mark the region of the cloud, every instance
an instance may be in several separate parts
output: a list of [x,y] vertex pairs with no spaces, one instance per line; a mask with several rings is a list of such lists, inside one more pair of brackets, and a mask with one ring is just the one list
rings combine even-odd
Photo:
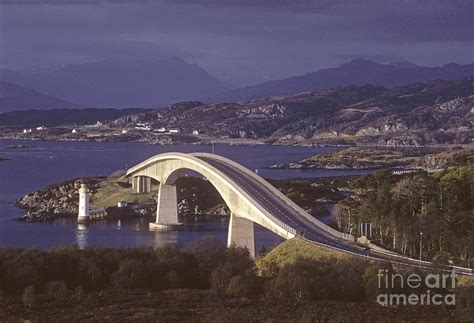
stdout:
[[62,50],[62,52],[67,53],[83,54],[84,56],[100,58],[110,58],[134,60],[143,60],[150,61],[173,57],[189,58],[192,54],[187,51],[172,47],[144,41],[109,39],[102,39],[100,40],[91,40],[72,43],[67,47]]
[[[71,5],[86,7],[93,5],[110,6],[107,16],[111,18],[122,16],[129,30],[152,29],[159,30],[196,32],[273,40],[334,41],[360,40],[401,42],[412,41],[461,41],[474,39],[474,25],[472,17],[474,6],[473,0],[331,0],[108,0],[0,0],[0,4],[51,5],[56,8]],[[132,17],[136,22],[131,22]]]
[[369,57],[379,53],[397,54],[420,64],[441,64],[453,61],[466,63],[472,61],[473,32],[472,0],[290,0],[53,0],[0,0],[0,59],[0,66],[19,66],[60,62],[65,64],[114,58],[127,59],[157,59],[169,56],[177,56],[199,64],[216,75],[222,75],[230,81],[238,75],[238,83],[256,82],[264,79],[288,76],[343,63],[353,56]]
[[220,0],[166,0],[164,1],[177,3],[207,6],[210,7],[214,6],[219,7],[230,7],[253,8],[262,8],[280,10],[284,10],[290,12],[323,12],[338,5],[347,1],[348,0],[228,0],[224,1]]
[[148,3],[148,0],[0,0],[0,5],[52,5],[56,6],[71,5],[93,5],[105,3],[117,4],[136,3]]
[[[404,9],[408,13],[414,7],[423,8],[423,10],[431,11],[431,9],[444,8],[457,8],[459,11],[467,9],[471,15],[474,8],[472,0],[372,0],[162,0],[171,3],[178,3],[190,5],[199,5],[209,7],[229,7],[252,8],[261,8],[272,9],[290,12],[297,12],[306,13],[310,12],[317,13],[322,13],[336,10],[340,10],[344,11],[344,8],[364,8],[376,14],[378,9],[383,8],[393,8]],[[359,13],[356,10],[355,14]]]
[[[309,9],[316,10],[323,10],[344,1],[342,0],[259,0],[163,0],[163,2],[173,3],[188,4],[207,6],[231,7],[270,8],[282,8],[290,10],[305,10]],[[15,5],[87,5],[105,3],[121,4],[128,3],[152,3],[157,1],[155,0],[0,0],[0,4]]]

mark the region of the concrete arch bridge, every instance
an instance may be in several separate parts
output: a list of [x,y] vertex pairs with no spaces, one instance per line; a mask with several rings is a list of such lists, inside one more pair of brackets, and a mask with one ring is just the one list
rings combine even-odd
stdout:
[[251,255],[255,257],[254,222],[272,231],[286,240],[298,236],[306,240],[345,252],[375,259],[408,263],[420,266],[429,266],[430,263],[411,259],[392,252],[381,250],[368,250],[355,242],[356,238],[352,235],[340,232],[319,221],[309,214],[261,177],[238,163],[218,155],[206,153],[183,153],[173,152],[156,155],[127,170],[127,176],[132,177],[138,191],[150,190],[150,177],[160,182],[158,195],[156,223],[150,223],[150,229],[164,229],[179,225],[178,219],[176,189],[176,180],[185,175],[190,170],[204,176],[217,190],[227,205],[231,212],[228,235],[228,245],[234,243],[239,246],[247,247]]

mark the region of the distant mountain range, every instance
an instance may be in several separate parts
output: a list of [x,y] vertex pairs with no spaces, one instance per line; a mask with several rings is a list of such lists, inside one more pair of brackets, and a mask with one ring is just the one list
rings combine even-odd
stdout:
[[11,111],[31,109],[46,109],[69,108],[75,108],[79,107],[78,105],[43,94],[37,91],[8,82],[0,81],[0,113]]
[[421,67],[407,61],[399,61],[386,64],[381,64],[365,59],[356,59],[335,68],[322,69],[318,71],[279,80],[270,81],[255,85],[231,90],[225,93],[212,97],[210,101],[227,102],[231,102],[249,100],[276,96],[289,95],[301,92],[331,88],[339,86],[358,85],[369,84],[374,85],[378,85],[390,88],[419,82],[423,82],[433,80],[449,80],[474,75],[474,64],[460,65],[451,63],[440,67]]
[[179,58],[171,58],[152,62],[140,61],[131,62],[114,60],[68,66],[52,71],[37,73],[20,73],[10,70],[0,70],[0,80],[11,82],[26,88],[22,91],[11,89],[15,85],[10,83],[8,92],[18,93],[1,99],[5,101],[0,103],[0,112],[21,109],[44,108],[98,107],[102,108],[109,107],[116,108],[151,107],[156,108],[183,101],[198,100],[205,102],[234,102],[272,97],[343,86],[368,84],[390,88],[419,82],[456,79],[474,75],[474,64],[463,65],[449,64],[439,67],[421,67],[407,61],[400,61],[384,64],[362,59],[353,60],[336,68],[323,69],[307,74],[236,89],[216,79],[199,66],[190,64]]
[[86,107],[156,107],[180,101],[194,99],[198,97],[211,96],[228,90],[232,87],[216,79],[199,66],[190,64],[179,58],[170,58],[153,62],[137,61],[132,62],[112,60],[68,66],[54,71],[34,74],[24,74],[9,70],[0,70],[0,80],[12,82],[22,86],[34,89],[48,95]]

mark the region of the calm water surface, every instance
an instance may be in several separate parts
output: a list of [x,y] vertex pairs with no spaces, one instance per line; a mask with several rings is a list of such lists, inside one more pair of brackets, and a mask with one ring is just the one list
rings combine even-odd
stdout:
[[[64,180],[82,176],[110,175],[114,171],[130,167],[156,154],[170,151],[187,152],[210,152],[212,147],[205,145],[180,145],[158,146],[139,143],[56,142],[36,141],[0,140],[0,157],[11,159],[0,163],[0,246],[33,247],[47,248],[62,245],[76,244],[82,247],[90,245],[113,247],[126,247],[145,246],[158,247],[168,243],[181,245],[203,236],[213,235],[225,242],[227,237],[227,220],[219,220],[202,222],[196,221],[185,225],[183,230],[178,232],[160,232],[148,231],[148,224],[143,219],[124,221],[106,221],[102,223],[93,223],[87,226],[77,226],[72,220],[57,220],[52,223],[40,224],[22,223],[11,220],[23,213],[13,205],[15,200],[27,193]],[[244,146],[215,145],[215,152],[238,162],[252,170],[258,169],[260,175],[266,178],[283,179],[283,178],[336,176],[363,173],[363,171],[289,170],[272,170],[263,168],[274,163],[298,161],[314,154],[338,150],[336,148],[318,147]],[[256,225],[257,248],[262,245],[270,248],[282,241],[279,237],[265,229]],[[22,144],[31,148],[15,149],[9,147]]]

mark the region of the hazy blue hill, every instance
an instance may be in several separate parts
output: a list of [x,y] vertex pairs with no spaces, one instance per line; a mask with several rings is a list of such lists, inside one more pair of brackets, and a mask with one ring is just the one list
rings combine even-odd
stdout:
[[247,87],[232,90],[222,94],[214,98],[218,101],[234,101],[249,100],[274,96],[289,95],[300,92],[331,88],[337,86],[360,85],[365,84],[378,85],[390,88],[420,82],[424,82],[437,79],[446,80],[461,78],[474,75],[474,64],[464,65],[452,64],[448,64],[441,67],[421,67],[409,62],[394,62],[387,64],[381,64],[365,59],[356,59],[335,68],[322,69],[318,71],[284,79],[271,81]]
[[20,86],[10,82],[0,81],[0,113],[17,110],[34,109],[46,109],[69,108],[75,108],[79,107],[78,105],[46,95],[34,90]]
[[88,108],[86,109],[64,109],[42,110],[30,110],[6,112],[7,113],[0,114],[0,126],[19,126],[26,127],[43,125],[46,126],[53,126],[65,124],[84,124],[93,123],[97,121],[106,121],[116,119],[127,115],[150,112],[150,109],[105,109]]
[[421,67],[417,65],[412,62],[405,60],[402,60],[398,61],[393,61],[387,64],[390,65],[399,67],[410,68],[417,68]]
[[180,101],[190,100],[205,96],[210,96],[230,89],[230,86],[216,79],[199,66],[190,64],[179,58],[171,58],[152,62],[146,61],[127,61],[109,60],[98,62],[67,66],[53,72],[25,75],[6,70],[0,70],[0,79],[17,83],[56,97],[86,106],[97,107],[154,107]]

